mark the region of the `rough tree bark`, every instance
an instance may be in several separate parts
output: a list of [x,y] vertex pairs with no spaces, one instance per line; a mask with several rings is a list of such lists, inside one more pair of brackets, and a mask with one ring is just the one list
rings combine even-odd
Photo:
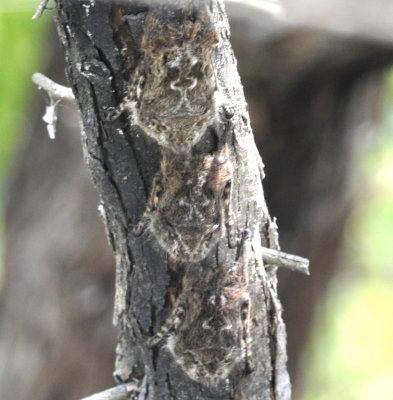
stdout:
[[[141,385],[138,399],[289,399],[290,385],[286,367],[286,337],[276,290],[276,265],[263,266],[261,246],[277,248],[274,228],[264,200],[262,188],[263,167],[252,136],[246,105],[229,41],[228,25],[222,0],[206,2],[190,1],[114,4],[103,2],[85,4],[59,0],[57,23],[66,54],[68,80],[72,86],[82,115],[85,157],[102,200],[101,211],[116,258],[117,268],[115,310],[115,323],[121,330],[117,354],[116,375],[123,381],[136,380]],[[169,183],[163,190],[168,202],[183,202],[170,193],[171,185],[186,185],[189,179],[197,184],[205,178],[215,192],[222,184],[222,192],[207,199],[220,215],[220,231],[227,231],[219,239],[213,250],[200,257],[179,256],[176,249],[163,251],[162,227],[159,233],[136,235],[135,230],[149,204],[149,193],[158,170]],[[208,104],[209,123],[202,124],[203,129],[214,123],[216,127],[209,129],[187,147],[189,138],[182,138],[186,123],[167,141],[157,136],[160,131],[155,121],[154,97],[162,94],[155,84],[160,79],[176,92],[175,78],[168,82],[167,78],[173,65],[181,71],[182,64],[171,64],[165,57],[159,58],[167,39],[155,38],[160,33],[173,35],[172,50],[181,43],[191,53],[198,40],[202,41],[200,68],[196,80],[188,82],[191,88],[202,86],[202,99],[215,76],[217,100]],[[225,329],[231,331],[228,338],[239,354],[231,355],[230,367],[235,366],[229,375],[222,373],[217,379],[195,376],[175,345],[178,365],[164,347],[149,348],[148,340],[163,325],[175,304],[174,297],[184,301],[184,322],[201,324],[205,331],[199,331],[199,341],[210,341],[209,353],[224,349],[220,339],[212,339],[206,331],[208,302],[212,302],[213,312],[228,315],[229,325],[215,327],[224,338]],[[137,124],[130,124],[124,117],[110,122],[111,110],[117,107],[125,92],[137,92],[139,80],[129,81],[138,69],[150,69],[142,90],[156,90],[146,104],[137,111]],[[188,333],[184,323],[176,333],[176,340],[184,346],[181,352],[186,353],[190,340],[180,337]],[[205,46],[214,46],[212,67],[204,58]],[[206,365],[214,371],[223,360],[212,359]],[[195,213],[201,212],[202,204],[194,204]],[[151,50],[152,63],[146,60]],[[191,240],[197,240],[195,228]],[[154,64],[156,58],[165,64]],[[211,160],[216,166],[206,166]],[[220,302],[210,298],[225,299]],[[191,33],[186,32],[191,24]]]
[[[314,23],[314,28],[300,29],[242,5],[233,11],[232,37],[250,109],[253,128],[267,168],[265,190],[271,210],[278,217],[282,246],[312,259],[312,275],[308,278],[281,269],[280,287],[288,333],[291,380],[296,379],[298,355],[307,339],[314,308],[336,270],[343,229],[349,210],[356,198],[348,196],[347,177],[358,146],[367,132],[363,127],[372,125],[377,117],[383,84],[378,71],[391,63],[393,51],[389,41],[390,27],[385,8],[370,0],[356,6],[346,14],[351,33],[318,29],[323,19],[313,17],[301,23],[307,26]],[[40,123],[44,104],[35,99],[31,115],[27,116],[27,130],[10,189],[7,213],[6,273],[0,312],[0,399],[67,399],[78,398],[110,386],[115,332],[110,323],[112,311],[112,259],[101,233],[102,225],[96,221],[97,200],[80,161],[79,125],[69,123],[78,120],[68,107],[60,107],[57,141],[49,141]],[[320,0],[313,9],[330,22],[339,20],[328,15],[343,9]],[[52,68],[44,73],[58,81],[62,79],[61,53],[57,51],[49,62]],[[299,15],[304,18],[305,1],[298,1]],[[370,30],[370,5],[374,8],[372,23],[379,31]],[[288,22],[293,22],[293,13],[287,10]],[[289,158],[293,167],[287,167],[283,161]],[[320,5],[325,3],[329,5],[322,13]],[[353,29],[353,20],[360,23]]]

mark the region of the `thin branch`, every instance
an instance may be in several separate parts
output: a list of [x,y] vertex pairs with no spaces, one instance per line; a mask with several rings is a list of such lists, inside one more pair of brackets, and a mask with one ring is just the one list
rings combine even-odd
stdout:
[[32,19],[36,19],[40,18],[43,13],[47,8],[46,7],[49,1],[50,0],[41,0],[41,1],[38,6],[35,13],[32,17]]
[[34,73],[32,76],[32,81],[38,86],[46,91],[50,97],[56,100],[58,99],[63,100],[74,103],[75,102],[75,98],[72,92],[72,89],[61,85],[56,83],[44,75],[40,73]]
[[283,267],[287,268],[291,270],[300,272],[306,275],[309,275],[309,260],[304,258],[269,248],[263,247],[262,250],[262,255],[264,263],[272,265],[279,267]]
[[53,98],[50,98],[50,104],[46,106],[44,116],[42,117],[43,121],[47,124],[47,128],[48,134],[50,139],[55,139],[56,130],[57,116],[57,107],[60,101],[61,100],[53,100]]
[[138,386],[134,383],[123,384],[106,390],[95,394],[91,396],[84,398],[80,400],[128,400],[130,395],[134,393],[138,392]]
[[58,84],[53,81],[44,75],[40,73],[34,73],[32,76],[32,81],[47,92],[49,97],[50,102],[46,109],[42,120],[46,123],[48,134],[50,139],[55,139],[56,128],[57,118],[57,107],[59,103],[63,100],[68,102],[75,103],[75,98],[72,92],[71,88],[66,87]]

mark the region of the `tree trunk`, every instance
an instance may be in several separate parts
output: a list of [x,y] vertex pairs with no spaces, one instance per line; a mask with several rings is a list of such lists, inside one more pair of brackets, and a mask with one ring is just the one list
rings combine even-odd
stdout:
[[[234,24],[232,30],[233,43],[246,93],[257,143],[263,154],[267,172],[265,190],[273,215],[278,216],[281,241],[284,248],[311,258],[311,274],[309,278],[281,270],[280,287],[288,332],[291,381],[298,376],[297,359],[307,339],[314,308],[337,268],[343,230],[349,210],[356,198],[349,196],[347,177],[351,167],[356,166],[356,150],[367,132],[362,127],[372,125],[377,117],[382,85],[379,72],[392,61],[392,47],[383,34],[380,41],[363,36],[341,34],[335,31],[290,27],[266,14],[259,14],[242,4],[240,9],[231,7]],[[37,129],[44,105],[35,101],[33,121],[29,122],[26,136],[10,191],[7,212],[6,274],[1,300],[0,329],[0,398],[5,400],[18,399],[64,399],[79,398],[111,386],[115,330],[111,328],[113,267],[96,215],[97,202],[81,162],[78,134],[79,127],[69,107],[62,107],[56,142],[49,141],[41,125]],[[57,81],[61,80],[61,66],[55,65],[61,54],[51,56],[52,69],[46,73]],[[384,24],[377,14],[373,23],[379,30]],[[366,3],[355,7],[360,16],[367,7]],[[362,29],[367,25],[362,22],[358,25]],[[377,5],[374,10],[385,10]]]
[[[115,310],[115,323],[120,329],[116,373],[121,381],[136,380],[140,385],[139,399],[229,399],[242,397],[249,399],[289,399],[290,387],[286,366],[286,338],[276,291],[276,265],[263,266],[261,246],[272,247],[277,246],[262,190],[262,164],[254,143],[235,61],[229,42],[228,25],[222,2],[185,1],[121,5],[100,2],[88,7],[68,1],[58,1],[58,27],[66,51],[67,73],[81,111],[84,131],[83,138],[85,157],[102,200],[101,211],[116,258],[117,268]],[[112,117],[125,92],[130,97],[124,105],[132,110],[132,119]],[[145,231],[140,226],[148,220]]]

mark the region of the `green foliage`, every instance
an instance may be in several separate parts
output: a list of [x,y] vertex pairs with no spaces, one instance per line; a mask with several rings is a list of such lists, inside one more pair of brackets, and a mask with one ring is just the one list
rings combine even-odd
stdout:
[[[50,16],[44,15],[40,20],[31,20],[38,1],[20,0],[16,3],[9,1],[0,5],[0,125],[0,197],[3,197],[6,175],[12,157],[16,150],[22,126],[26,123],[26,112],[33,90],[38,90],[31,82],[31,74],[39,69],[42,59],[48,23]],[[0,202],[0,285],[1,287],[2,267],[1,263],[4,225],[3,210]]]
[[30,8],[20,11],[5,11],[0,8],[0,57],[1,61],[0,66],[0,154],[0,190],[3,189],[5,174],[11,158],[15,151],[21,128],[26,121],[26,109],[34,89],[38,89],[31,83],[31,75],[38,69],[41,63],[48,23],[48,15],[38,20],[32,20],[35,5],[30,1]]

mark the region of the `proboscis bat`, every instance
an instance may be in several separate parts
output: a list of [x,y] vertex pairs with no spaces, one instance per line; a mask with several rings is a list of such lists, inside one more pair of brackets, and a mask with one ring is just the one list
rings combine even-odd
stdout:
[[208,126],[213,124],[217,116],[216,85],[212,58],[214,50],[219,40],[210,13],[205,5],[191,10],[187,8],[179,9],[166,6],[151,6],[145,18],[141,43],[142,59],[134,72],[130,87],[132,91],[125,98],[117,110],[112,114],[111,119],[115,119],[127,108],[131,113],[131,123],[139,126],[160,145],[177,153],[186,152],[201,139]]
[[147,208],[134,233],[139,234],[147,227],[164,250],[176,260],[191,262],[196,262],[204,259],[221,238],[227,234],[229,244],[232,248],[234,242],[232,228],[233,224],[231,208],[232,167],[228,147],[223,145],[222,149],[213,154],[205,154],[188,158],[164,157],[162,161],[160,170],[153,182],[153,188],[149,198]]
[[162,342],[165,347],[172,355],[177,363],[190,378],[206,386],[217,386],[220,381],[227,379],[236,367],[241,365],[245,368],[249,351],[249,311],[250,307],[246,280],[248,257],[243,254],[232,268],[208,273],[202,273],[192,268],[187,272],[183,280],[183,289],[170,316],[159,332],[150,341],[150,346],[156,346]]

